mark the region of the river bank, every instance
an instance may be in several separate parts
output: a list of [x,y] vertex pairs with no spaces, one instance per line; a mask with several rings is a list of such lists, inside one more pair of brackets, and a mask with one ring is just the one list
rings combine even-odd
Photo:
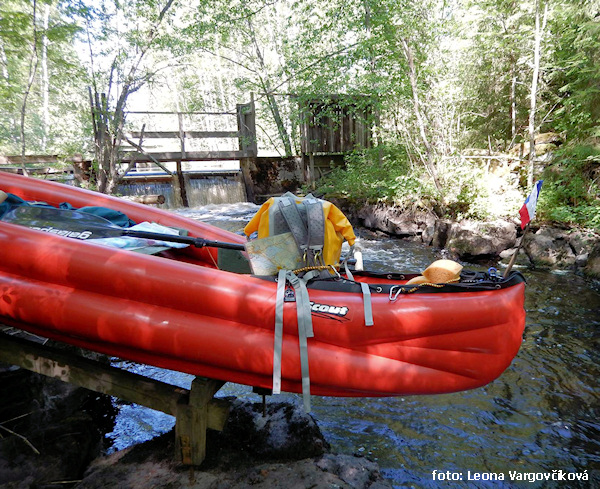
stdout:
[[[446,250],[450,258],[475,263],[496,264],[505,267],[517,248],[523,234],[518,220],[500,220],[485,222],[466,220],[454,221],[439,218],[430,212],[420,211],[407,211],[397,207],[384,204],[360,204],[336,201],[337,205],[344,211],[353,224],[385,233],[389,236],[413,240],[434,248]],[[600,279],[600,235],[590,230],[569,229],[537,223],[533,221],[517,257],[516,266],[538,269],[552,269],[573,271],[594,279]]]

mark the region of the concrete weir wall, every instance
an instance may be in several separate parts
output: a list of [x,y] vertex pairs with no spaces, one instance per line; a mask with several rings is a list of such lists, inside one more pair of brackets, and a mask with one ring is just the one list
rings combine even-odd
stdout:
[[246,188],[248,200],[257,203],[262,203],[270,197],[274,195],[279,195],[288,191],[294,192],[300,188],[304,181],[304,174],[302,161],[301,157],[260,157],[254,158],[241,159],[240,164]]

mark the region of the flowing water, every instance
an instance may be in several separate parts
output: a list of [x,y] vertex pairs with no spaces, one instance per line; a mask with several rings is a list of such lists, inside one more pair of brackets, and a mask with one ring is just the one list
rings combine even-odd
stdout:
[[[527,321],[522,347],[510,367],[495,382],[475,390],[443,395],[369,399],[313,397],[313,414],[335,452],[364,455],[377,461],[384,475],[394,487],[434,488],[441,487],[511,488],[560,487],[600,487],[600,293],[596,285],[573,274],[542,271],[525,271],[527,282],[526,301]],[[382,237],[359,229],[366,268],[382,270],[419,271],[438,258],[432,249],[416,243]],[[171,429],[174,418],[136,406],[123,406],[112,435],[116,450]],[[225,206],[215,205],[178,211],[187,216],[239,232],[259,207],[245,203]],[[130,364],[130,368],[171,383],[189,387],[192,376]],[[259,400],[248,387],[227,383],[219,394]],[[284,399],[300,404],[299,396],[283,394]]]

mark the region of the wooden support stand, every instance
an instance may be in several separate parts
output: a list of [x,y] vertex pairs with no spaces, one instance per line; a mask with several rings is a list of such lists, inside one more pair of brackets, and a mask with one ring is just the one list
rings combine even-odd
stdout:
[[200,465],[206,456],[206,429],[222,430],[226,422],[230,406],[228,400],[212,398],[225,382],[197,377],[193,382],[190,390],[168,384],[116,368],[105,364],[0,332],[0,361],[98,392],[117,397],[126,401],[138,404],[172,415],[176,417],[177,459],[186,465]]

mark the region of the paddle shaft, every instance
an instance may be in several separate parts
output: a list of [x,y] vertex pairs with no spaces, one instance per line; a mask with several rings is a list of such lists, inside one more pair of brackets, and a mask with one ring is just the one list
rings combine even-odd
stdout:
[[530,224],[528,223],[525,228],[518,246],[516,250],[512,256],[507,267],[505,271],[504,270],[503,278],[507,278],[510,273],[517,258],[524,241],[525,236],[529,229]]
[[179,236],[167,234],[147,232],[143,231],[129,230],[125,228],[120,233],[121,236],[133,237],[147,239],[159,240],[187,244],[200,248],[205,247],[215,247],[242,251],[246,249],[243,244],[223,242],[185,236]]

